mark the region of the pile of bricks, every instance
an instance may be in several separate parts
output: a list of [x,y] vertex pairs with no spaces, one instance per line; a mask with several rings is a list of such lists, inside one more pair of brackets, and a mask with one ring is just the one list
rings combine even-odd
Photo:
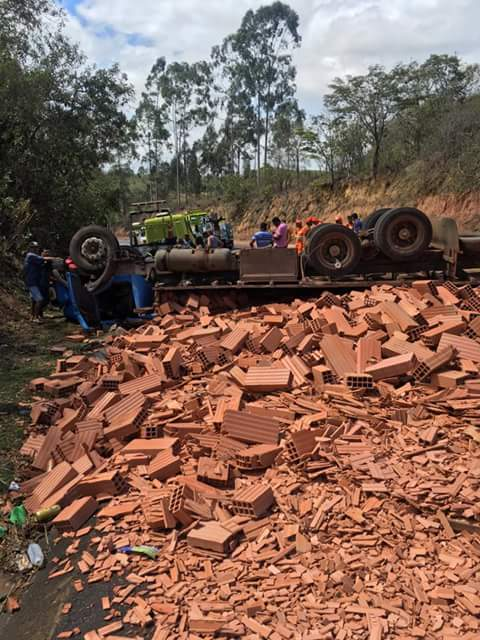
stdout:
[[[228,637],[282,639],[480,638],[480,295],[471,287],[420,281],[407,288],[380,286],[342,296],[326,293],[315,299],[211,313],[207,297],[191,295],[183,305],[170,300],[158,305],[156,320],[137,329],[107,338],[103,350],[84,356],[61,357],[52,376],[31,381],[38,398],[32,409],[32,427],[21,452],[31,460],[32,476],[21,485],[31,512],[57,504],[63,507],[53,524],[73,540],[64,559],[57,559],[50,577],[68,574],[77,565],[83,576],[79,587],[124,576],[105,604],[105,626],[85,633],[85,640],[113,637],[133,625],[140,637],[167,638]],[[152,545],[159,550],[156,560],[122,552],[127,545]],[[76,554],[82,537],[91,536],[88,551]]]

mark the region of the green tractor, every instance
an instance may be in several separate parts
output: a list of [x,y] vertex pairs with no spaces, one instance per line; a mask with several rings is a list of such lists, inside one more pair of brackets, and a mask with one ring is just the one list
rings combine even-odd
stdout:
[[231,225],[223,219],[214,214],[199,210],[194,210],[178,212],[171,212],[164,200],[134,203],[130,214],[130,245],[139,247],[162,246],[195,246],[198,239],[203,237],[206,232],[213,230],[225,248],[232,249],[234,245],[233,233]]

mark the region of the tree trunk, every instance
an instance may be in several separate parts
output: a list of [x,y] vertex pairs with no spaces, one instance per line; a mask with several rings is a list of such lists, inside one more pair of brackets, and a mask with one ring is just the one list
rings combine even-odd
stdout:
[[268,159],[268,145],[269,123],[269,111],[267,108],[265,118],[265,134],[264,138],[265,142],[264,155],[264,167],[268,166],[267,165]]
[[260,133],[260,101],[257,95],[257,125],[256,130],[257,128],[256,143],[257,147],[256,151],[257,163],[257,186],[261,185],[260,184],[260,168],[261,156]]
[[151,135],[149,131],[147,138],[148,151],[149,173],[148,185],[149,199],[153,201],[152,178],[152,172],[151,151]]
[[374,148],[372,163],[372,176],[374,180],[376,180],[378,175],[379,164],[380,158],[380,145],[379,141],[376,141]]
[[188,201],[188,165],[187,152],[185,139],[184,138],[183,145],[183,151],[184,173],[184,177],[185,199],[185,205],[187,205]]
[[180,175],[179,158],[179,154],[177,150],[176,157],[176,181],[177,201],[177,205],[180,209]]
[[158,140],[159,139],[155,138],[155,200],[158,200],[158,169],[159,163],[158,144]]
[[180,199],[180,176],[179,155],[180,151],[179,146],[179,140],[177,127],[176,112],[175,107],[172,114],[173,126],[174,139],[176,160],[176,183],[177,201],[177,205],[179,209],[181,202]]

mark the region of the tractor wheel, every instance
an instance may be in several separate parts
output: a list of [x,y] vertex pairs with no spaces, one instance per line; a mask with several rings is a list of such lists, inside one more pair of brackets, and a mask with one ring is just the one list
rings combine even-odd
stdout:
[[353,272],[359,263],[361,256],[361,244],[359,239],[353,231],[341,225],[335,224],[324,224],[313,229],[308,238],[306,252],[309,262],[318,274],[332,276],[341,276]]
[[418,209],[406,207],[402,208],[392,209],[383,215],[374,228],[374,242],[377,248],[394,261],[401,261],[410,260],[420,257],[428,247],[432,238],[432,226],[428,217]]
[[384,214],[391,209],[385,208],[380,209],[376,210],[367,216],[364,220],[362,224],[362,231],[366,231],[373,230],[377,222]]
[[71,239],[69,251],[71,257],[76,265],[80,268],[90,273],[95,273],[101,271],[104,267],[113,257],[119,249],[119,243],[115,236],[108,230],[98,225],[90,225],[80,229]]

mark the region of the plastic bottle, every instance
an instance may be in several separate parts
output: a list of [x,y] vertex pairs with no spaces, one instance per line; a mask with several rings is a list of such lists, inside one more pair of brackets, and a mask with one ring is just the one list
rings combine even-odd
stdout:
[[34,543],[30,543],[27,550],[27,554],[30,561],[33,566],[40,567],[44,564],[44,556],[43,552],[41,548],[38,544]]

